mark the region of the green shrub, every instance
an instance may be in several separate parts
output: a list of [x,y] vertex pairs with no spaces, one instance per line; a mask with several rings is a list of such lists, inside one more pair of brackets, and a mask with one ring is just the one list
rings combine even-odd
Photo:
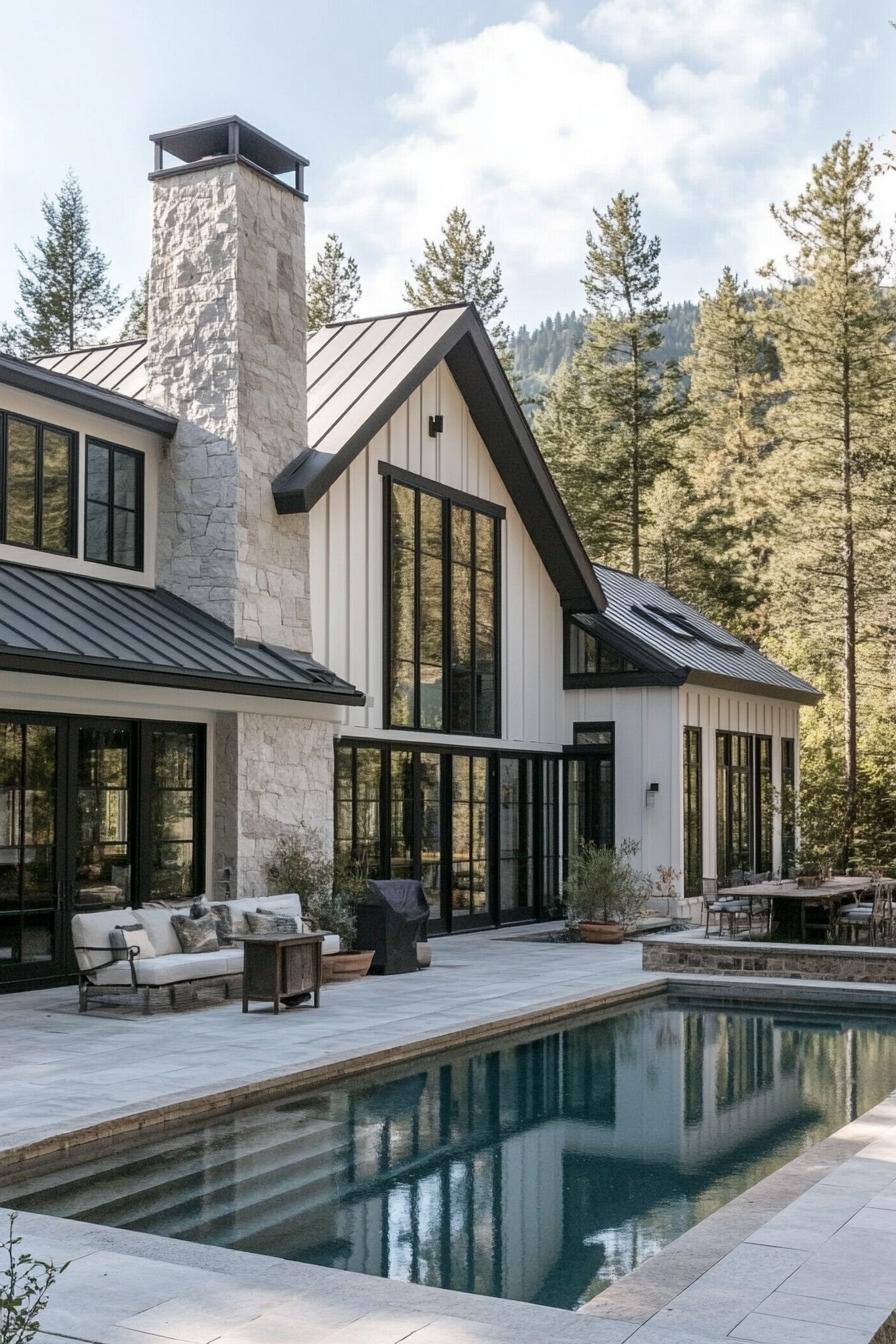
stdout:
[[367,875],[364,867],[342,857],[334,861],[329,857],[319,834],[302,823],[295,834],[280,838],[268,868],[267,875],[271,892],[295,892],[300,896],[304,921],[314,930],[322,929],[339,935],[345,949],[353,946],[357,928],[356,906],[366,887]]
[[633,860],[639,849],[639,843],[631,839],[625,839],[615,848],[601,848],[590,842],[583,843],[571,866],[564,890],[570,923],[592,922],[621,923],[626,929],[634,925],[645,910],[652,891],[652,884],[648,876],[635,867]]
[[16,1215],[10,1215],[8,1232],[5,1240],[0,1241],[0,1344],[29,1344],[40,1328],[40,1316],[47,1304],[49,1290],[60,1275],[68,1267],[68,1263],[58,1266],[38,1260],[26,1252],[17,1250],[23,1239],[14,1235]]

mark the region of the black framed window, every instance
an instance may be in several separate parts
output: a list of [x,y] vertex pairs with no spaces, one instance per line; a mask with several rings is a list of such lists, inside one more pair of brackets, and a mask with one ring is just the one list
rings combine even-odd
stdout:
[[683,865],[684,893],[687,898],[702,895],[703,858],[702,851],[702,736],[699,728],[685,727],[683,735]]
[[754,789],[755,829],[756,836],[755,851],[756,872],[769,873],[772,869],[773,845],[772,829],[773,822],[772,738],[758,735],[755,739],[754,756],[756,773]]
[[385,586],[386,607],[385,697],[387,726],[491,736],[499,735],[500,711],[499,677],[500,511],[435,487],[429,490],[390,473],[385,477],[386,503]]
[[7,543],[58,554],[74,555],[76,551],[75,505],[76,491],[77,436],[68,430],[12,414],[0,414],[0,476],[2,480],[2,513],[0,539]]
[[587,626],[574,615],[566,615],[564,627],[564,679],[568,685],[587,685],[591,678],[607,677],[640,672],[639,668],[616,649],[596,636]]
[[716,741],[717,858],[717,875],[723,882],[733,873],[750,870],[753,851],[753,742],[750,735],[741,733],[719,732]]
[[602,847],[612,847],[615,842],[615,725],[611,722],[575,723],[573,734],[574,745],[567,753],[565,761],[566,828],[565,849],[567,857],[574,855],[583,844],[590,843]]
[[203,889],[202,872],[204,729],[198,726],[169,724],[157,726],[147,725],[149,768],[149,840],[146,858],[148,894],[151,899],[195,896]]
[[144,458],[142,453],[94,439],[87,439],[86,449],[85,532],[85,558],[95,562],[134,569],[142,567],[143,499]]
[[783,738],[781,742],[782,761],[781,766],[781,806],[782,874],[787,875],[792,869],[795,861],[796,845],[796,744],[794,738]]

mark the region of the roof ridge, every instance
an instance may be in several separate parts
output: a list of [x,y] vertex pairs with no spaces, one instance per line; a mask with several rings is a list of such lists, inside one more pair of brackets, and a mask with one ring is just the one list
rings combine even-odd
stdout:
[[461,300],[448,303],[419,307],[411,307],[393,312],[382,313],[364,317],[355,317],[333,322],[325,323],[319,330],[335,329],[359,323],[371,323],[392,318],[405,317],[423,313],[434,313],[451,309],[475,308],[475,304],[467,300]]

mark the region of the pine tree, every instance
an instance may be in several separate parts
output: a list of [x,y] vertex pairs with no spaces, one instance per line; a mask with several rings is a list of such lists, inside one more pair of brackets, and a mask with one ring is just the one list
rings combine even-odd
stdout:
[[41,209],[47,232],[35,241],[30,256],[17,247],[16,251],[23,268],[19,273],[20,299],[15,309],[17,324],[3,329],[3,344],[23,355],[70,349],[87,344],[120,312],[122,306],[117,289],[108,282],[109,261],[91,242],[88,214],[78,179],[69,170],[55,198],[44,197]]
[[868,717],[880,717],[880,695],[891,696],[886,677],[892,672],[893,514],[896,453],[891,439],[896,395],[896,298],[887,284],[888,258],[869,206],[874,165],[870,143],[854,144],[847,135],[824,156],[797,200],[773,211],[792,251],[784,277],[769,266],[766,273],[776,282],[767,313],[781,361],[783,398],[772,419],[780,441],[768,471],[777,513],[775,550],[772,559],[773,613],[779,648],[814,676],[832,704],[839,704],[842,824],[840,862],[847,863],[854,851],[860,817],[860,750]]
[[145,339],[148,333],[148,295],[149,279],[147,271],[140,279],[128,298],[125,322],[120,334],[119,340]]
[[402,299],[411,307],[418,308],[461,302],[474,303],[507,372],[511,371],[510,330],[500,317],[507,303],[503,288],[501,266],[495,260],[495,245],[488,240],[484,226],[474,229],[466,210],[456,206],[449,213],[443,225],[441,241],[424,240],[423,261],[412,263],[413,279],[405,282]]
[[691,542],[703,552],[701,564],[712,585],[704,601],[697,592],[693,598],[722,624],[746,636],[758,637],[766,609],[766,573],[770,520],[762,499],[761,470],[773,444],[767,416],[776,394],[774,345],[757,328],[755,300],[727,266],[713,295],[702,293],[693,338],[693,353],[683,363],[689,379],[690,427],[680,446],[677,462],[687,477],[691,506],[698,524]]
[[585,289],[590,313],[586,337],[567,370],[552,383],[542,412],[536,417],[537,432],[560,489],[593,558],[628,565],[634,574],[640,573],[644,496],[668,463],[672,443],[683,427],[677,372],[672,365],[662,375],[655,358],[667,312],[659,293],[659,239],[644,234],[637,196],[619,192],[603,214],[594,210],[596,229],[587,233]]
[[358,267],[354,257],[346,255],[343,245],[336,234],[329,234],[317,256],[308,278],[307,301],[308,329],[311,333],[328,323],[354,317],[362,292]]

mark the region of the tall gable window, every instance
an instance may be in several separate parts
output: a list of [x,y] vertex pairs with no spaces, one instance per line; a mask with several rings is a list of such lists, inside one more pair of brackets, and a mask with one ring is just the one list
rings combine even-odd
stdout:
[[85,558],[91,561],[134,569],[142,566],[142,525],[143,455],[134,451],[88,438],[86,454]]
[[7,414],[0,416],[0,459],[2,463],[2,526],[0,539],[6,543],[66,555],[75,554],[75,483],[76,437],[72,432],[22,417]]
[[500,509],[490,505],[391,470],[386,479],[386,726],[491,736],[499,734],[499,621]]

